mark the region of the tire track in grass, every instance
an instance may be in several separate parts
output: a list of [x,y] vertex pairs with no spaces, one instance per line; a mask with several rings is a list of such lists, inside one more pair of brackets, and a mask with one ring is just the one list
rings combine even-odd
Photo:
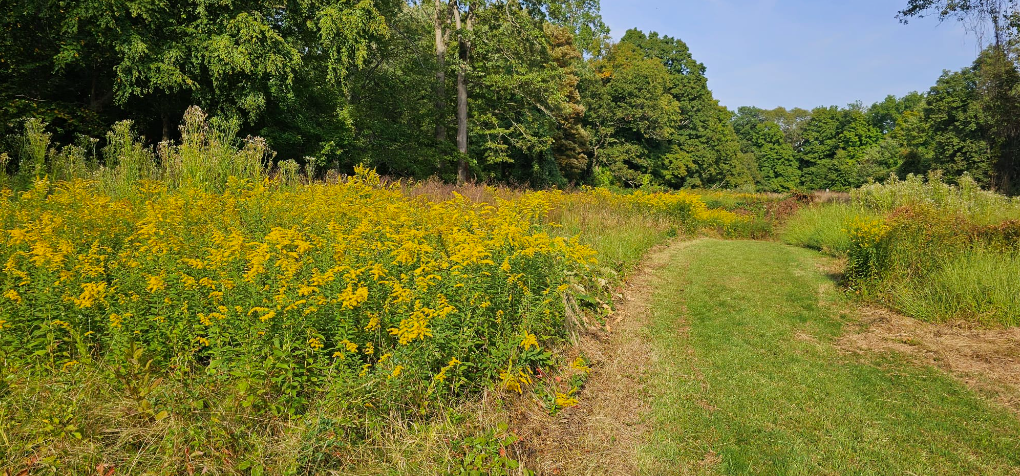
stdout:
[[1020,422],[1009,411],[982,398],[940,370],[893,354],[848,355],[836,346],[851,309],[818,265],[822,258],[816,252],[767,242],[702,240],[671,255],[670,263],[661,270],[650,306],[651,371],[649,377],[650,411],[644,424],[648,431],[635,457],[637,474],[1020,474]]

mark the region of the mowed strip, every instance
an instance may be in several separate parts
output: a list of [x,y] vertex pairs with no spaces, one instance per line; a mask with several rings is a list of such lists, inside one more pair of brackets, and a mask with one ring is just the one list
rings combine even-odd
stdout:
[[1020,421],[1011,412],[987,401],[938,369],[912,363],[893,353],[859,355],[841,351],[835,344],[851,314],[817,252],[768,242],[704,240],[675,254],[653,299],[652,343],[659,357],[651,384],[654,401],[648,418],[651,429],[640,462],[642,474],[1020,474]]

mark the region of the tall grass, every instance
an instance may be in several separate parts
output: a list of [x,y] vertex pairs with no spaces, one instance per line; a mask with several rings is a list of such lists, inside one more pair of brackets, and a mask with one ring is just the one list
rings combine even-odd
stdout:
[[851,290],[867,298],[882,301],[912,316],[931,321],[963,319],[994,326],[1020,326],[1020,201],[981,189],[966,176],[957,186],[944,183],[937,173],[926,178],[911,175],[905,180],[890,179],[886,184],[871,184],[851,192],[852,203],[821,205],[802,210],[786,224],[782,237],[786,243],[818,249],[848,258],[847,281]]
[[970,320],[989,326],[1020,326],[1020,252],[1004,253],[977,248],[961,250],[952,256],[938,258],[938,262],[920,279],[907,279],[895,284],[891,296],[895,305],[907,313],[923,320],[937,322],[959,319]]
[[[97,150],[97,139],[83,138],[76,143],[60,146],[51,143],[51,134],[45,132],[46,125],[37,119],[26,121],[17,173],[13,176],[6,175],[8,156],[0,160],[0,184],[19,189],[29,189],[35,180],[45,177],[55,182],[83,179],[95,183],[103,193],[116,198],[127,197],[137,193],[139,181],[159,182],[171,189],[185,187],[200,188],[218,192],[225,190],[230,179],[260,181],[266,177],[274,155],[263,138],[237,138],[238,124],[234,122],[209,118],[196,106],[186,111],[181,129],[180,143],[164,142],[149,148],[133,130],[131,121],[118,121],[107,135],[104,148]],[[280,174],[289,179],[297,178],[291,167],[281,167]]]
[[872,218],[878,215],[876,211],[856,205],[841,203],[827,203],[804,208],[793,216],[785,223],[780,232],[779,237],[784,243],[818,250],[831,255],[843,257],[849,252],[851,244],[847,226],[857,220]]
[[903,181],[892,175],[887,182],[866,185],[851,192],[851,199],[856,205],[876,211],[887,212],[903,207],[921,207],[935,209],[947,214],[963,216],[973,223],[985,225],[1020,218],[1020,197],[1011,198],[991,191],[983,190],[968,174],[961,177],[956,185],[945,183],[940,173],[934,172],[927,177],[911,174]]

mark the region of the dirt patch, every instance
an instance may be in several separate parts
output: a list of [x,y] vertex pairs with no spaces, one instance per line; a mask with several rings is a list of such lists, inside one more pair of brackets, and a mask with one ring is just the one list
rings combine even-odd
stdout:
[[868,306],[860,310],[861,328],[841,338],[837,345],[844,349],[854,351],[894,351],[906,354],[919,361],[945,369],[974,389],[992,395],[1001,403],[1020,415],[1020,328],[1006,329],[981,329],[967,323],[934,324],[926,323],[904,316],[883,308]]
[[606,330],[581,335],[578,347],[592,362],[592,373],[579,398],[580,404],[552,416],[541,406],[532,402],[523,402],[511,410],[511,427],[521,438],[522,454],[526,466],[541,475],[637,475],[637,451],[646,432],[645,416],[650,408],[646,382],[656,360],[644,330],[650,319],[649,305],[655,289],[656,271],[666,266],[678,251],[696,242],[690,241],[661,246],[652,250],[639,265],[618,298],[616,311],[608,320]]

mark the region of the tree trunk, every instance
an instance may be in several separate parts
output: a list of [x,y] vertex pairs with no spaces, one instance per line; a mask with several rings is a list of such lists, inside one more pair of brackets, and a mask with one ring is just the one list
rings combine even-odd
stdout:
[[444,25],[449,17],[443,15],[443,0],[435,0],[434,31],[435,29],[435,50],[437,62],[436,77],[436,121],[435,136],[438,143],[446,142],[447,138],[444,113],[446,106],[445,100],[446,94],[446,71],[445,60],[447,49],[446,35],[444,33]]
[[161,115],[162,123],[162,141],[170,141],[170,132],[171,128],[170,119],[169,113],[164,110]]
[[[457,146],[461,156],[458,163],[458,180],[461,184],[467,181],[469,172],[466,157],[468,149],[468,94],[466,80],[470,49],[470,42],[463,33],[459,33],[458,43],[459,51],[459,67],[457,77]],[[454,15],[457,31],[462,32],[461,17],[459,8],[454,11]],[[469,6],[465,25],[467,31],[472,31],[472,13]]]

